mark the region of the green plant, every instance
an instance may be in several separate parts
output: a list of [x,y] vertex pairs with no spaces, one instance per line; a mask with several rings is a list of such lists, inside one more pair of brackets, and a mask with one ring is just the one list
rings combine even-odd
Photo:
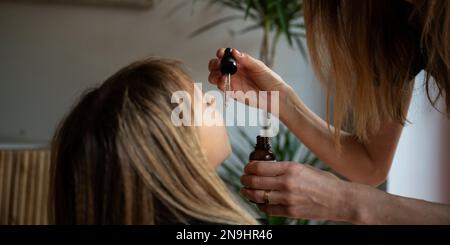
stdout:
[[241,34],[260,29],[264,30],[260,49],[260,58],[268,67],[273,67],[276,50],[278,44],[281,36],[284,35],[289,45],[293,48],[294,42],[305,59],[306,53],[302,40],[305,36],[305,30],[303,20],[303,0],[209,0],[210,5],[221,5],[233,9],[241,14],[227,16],[216,20],[198,29],[191,34],[191,38],[197,36],[205,32],[222,24],[239,19],[249,20],[253,23],[233,33],[237,34]]

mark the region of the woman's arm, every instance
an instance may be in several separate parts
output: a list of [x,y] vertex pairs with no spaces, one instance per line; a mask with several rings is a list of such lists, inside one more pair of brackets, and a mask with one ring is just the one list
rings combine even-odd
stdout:
[[352,181],[372,185],[377,185],[383,183],[389,171],[403,126],[398,123],[388,122],[384,123],[379,132],[370,138],[370,143],[365,144],[357,140],[355,136],[343,131],[341,133],[341,153],[339,154],[334,143],[334,129],[332,126],[328,127],[327,123],[319,117],[304,104],[290,87],[286,86],[284,90],[283,89],[279,97],[285,100],[280,102],[280,118],[293,133],[312,151],[323,161],[340,174]]
[[[264,162],[251,162],[245,168],[245,175],[241,179],[242,184],[246,187],[241,190],[241,194],[247,198],[259,204],[259,208],[270,215],[297,218],[305,218],[309,219],[343,221],[358,224],[450,224],[450,205],[431,203],[425,201],[395,196],[381,191],[371,186],[345,181],[327,172],[321,171],[309,166],[290,162],[283,162],[275,164]],[[269,203],[264,204],[264,190],[271,190],[269,194]]]
[[[245,92],[252,91],[280,91],[279,116],[282,122],[310,149],[323,161],[341,175],[353,181],[376,186],[384,181],[388,173],[401,132],[402,126],[396,123],[384,123],[378,133],[370,138],[370,144],[363,144],[352,135],[342,131],[341,138],[342,147],[340,155],[335,148],[333,131],[330,133],[327,123],[311,111],[306,106],[289,86],[284,82],[282,78],[270,69],[262,62],[244,53],[233,49],[233,54],[238,64],[238,71],[232,78],[232,90]],[[218,49],[217,58],[209,61],[209,81],[223,90],[224,86],[223,76],[220,71],[219,61],[223,55],[225,49]]]
[[351,202],[356,214],[352,223],[361,224],[450,224],[450,205],[434,203],[421,200],[397,196],[386,193],[372,187],[355,183],[345,182],[342,188]]

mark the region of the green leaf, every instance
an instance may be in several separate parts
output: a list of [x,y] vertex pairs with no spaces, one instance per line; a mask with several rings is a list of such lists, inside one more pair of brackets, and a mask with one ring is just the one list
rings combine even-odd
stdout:
[[243,29],[236,32],[233,32],[234,35],[239,35],[247,33],[251,31],[253,31],[261,28],[261,24],[260,23],[246,27]]
[[309,220],[304,219],[300,219],[297,221],[297,225],[308,225],[309,221]]
[[287,39],[290,46],[292,46],[292,40],[289,28],[288,29],[289,23],[285,15],[285,13],[283,10],[282,2],[280,1],[276,1],[276,8],[278,13],[279,23],[280,21],[282,31],[286,34]]
[[281,217],[269,216],[267,219],[268,225],[284,225],[286,222],[287,218],[283,217]]
[[308,62],[307,56],[308,58],[307,52],[303,44],[303,43],[300,38],[296,37],[294,39],[296,42],[301,54],[306,62]]
[[204,26],[196,30],[189,35],[188,38],[192,38],[197,36],[211,29],[220,25],[237,19],[241,19],[243,17],[239,15],[234,15],[232,16],[224,17],[207,24]]
[[247,7],[246,8],[245,13],[244,17],[245,16],[244,18],[246,21],[250,13],[252,6],[252,0],[246,0]]

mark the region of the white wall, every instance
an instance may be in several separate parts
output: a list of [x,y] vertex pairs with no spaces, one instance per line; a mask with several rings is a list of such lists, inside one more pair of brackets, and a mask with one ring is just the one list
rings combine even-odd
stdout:
[[[78,6],[0,3],[0,141],[29,142],[45,142],[49,140],[57,123],[67,111],[83,90],[102,81],[118,69],[137,59],[152,55],[178,58],[184,61],[192,70],[192,74],[197,81],[207,82],[207,63],[218,47],[231,46],[257,56],[261,35],[260,31],[237,37],[229,36],[229,29],[238,30],[246,25],[241,21],[233,22],[193,39],[186,38],[191,32],[208,21],[214,20],[220,16],[230,15],[230,11],[221,11],[216,8],[206,10],[202,4],[197,4],[192,12],[191,6],[172,16],[167,16],[170,10],[181,1],[162,1],[161,5],[152,10],[139,10]],[[302,60],[299,52],[288,48],[284,39],[279,49],[275,69],[294,86],[308,105],[322,116],[326,113],[324,95],[320,86],[313,78],[311,71]]]
[[[408,116],[408,119],[411,123],[404,128],[388,181],[388,191],[394,194],[437,202],[450,203],[450,123],[444,114],[440,113],[432,107],[427,98],[423,84],[423,73],[416,80],[416,84],[412,101]],[[445,108],[441,103],[440,109]]]

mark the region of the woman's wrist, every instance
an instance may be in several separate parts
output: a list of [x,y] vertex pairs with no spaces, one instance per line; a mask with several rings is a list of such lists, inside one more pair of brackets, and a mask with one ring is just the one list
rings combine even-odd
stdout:
[[338,219],[355,224],[377,224],[381,221],[379,215],[383,215],[379,212],[381,208],[378,203],[390,203],[389,195],[373,187],[351,182],[343,181],[340,192],[342,198],[340,210],[335,210],[343,216]]
[[338,184],[336,186],[336,196],[335,203],[333,206],[333,213],[331,218],[334,220],[352,223],[358,223],[359,221],[360,206],[356,198],[357,194],[354,189],[354,183],[348,182],[343,180],[339,180]]
[[296,120],[292,116],[298,114],[298,108],[300,103],[301,105],[301,102],[294,90],[291,86],[287,85],[286,85],[280,90],[279,99],[279,117],[281,121],[285,124],[290,124],[288,123],[292,120]]
[[366,224],[371,222],[368,220],[370,216],[370,212],[368,212],[371,208],[371,203],[367,199],[371,196],[370,192],[374,189],[360,184],[341,180],[340,184],[338,185],[338,189],[337,193],[340,193],[337,207],[335,211],[336,216],[336,220],[347,222],[354,224]]

